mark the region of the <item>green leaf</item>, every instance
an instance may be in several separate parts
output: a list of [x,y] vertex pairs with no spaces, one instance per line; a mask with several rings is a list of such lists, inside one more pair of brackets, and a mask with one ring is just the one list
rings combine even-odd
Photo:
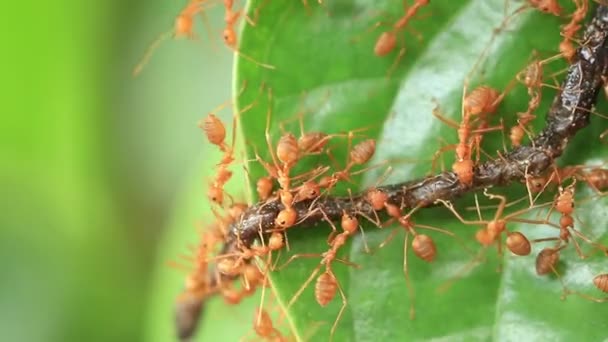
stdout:
[[[566,20],[527,9],[511,21],[506,29],[496,31],[504,17],[503,0],[454,1],[434,2],[421,10],[409,27],[421,34],[420,42],[409,30],[400,34],[408,49],[393,73],[386,77],[398,52],[379,58],[372,53],[375,40],[385,26],[368,33],[378,21],[394,21],[404,13],[399,1],[326,1],[322,7],[310,0],[308,10],[298,1],[252,1],[247,9],[251,18],[259,16],[255,26],[246,26],[240,36],[240,51],[249,58],[237,58],[235,88],[246,84],[245,92],[237,98],[238,109],[253,104],[251,109],[241,114],[242,131],[250,160],[258,153],[266,162],[271,160],[264,134],[268,116],[272,147],[285,129],[300,134],[297,122],[298,113],[303,113],[304,130],[339,134],[358,129],[356,142],[363,136],[377,140],[377,151],[370,165],[379,165],[354,178],[354,184],[343,185],[337,193],[346,194],[347,187],[356,192],[379,182],[394,183],[422,177],[431,171],[430,158],[444,143],[456,143],[456,132],[431,116],[435,98],[446,116],[459,121],[463,80],[492,39],[488,55],[472,76],[471,88],[482,83],[503,90],[531,59],[534,50],[544,57],[554,55],[560,40],[559,27]],[[335,262],[333,269],[346,295],[348,304],[333,336],[334,340],[408,340],[438,338],[462,340],[513,340],[522,336],[537,340],[549,336],[556,340],[595,340],[605,337],[607,305],[593,303],[574,296],[560,301],[561,283],[554,277],[538,277],[534,271],[534,257],[542,246],[538,243],[529,257],[516,257],[506,253],[503,259],[498,259],[495,249],[488,250],[482,263],[470,268],[480,248],[474,239],[476,227],[464,225],[443,208],[423,209],[415,215],[416,222],[434,226],[456,233],[464,242],[437,232],[428,232],[436,242],[438,253],[435,263],[426,263],[411,255],[408,259],[409,275],[416,295],[410,297],[403,270],[403,230],[384,249],[376,249],[396,227],[377,228],[369,223],[365,225],[365,238],[358,236],[339,252],[339,256],[359,264],[360,270]],[[290,308],[286,305],[319,264],[320,258],[299,258],[271,275],[279,303],[287,310],[287,317],[276,322],[301,338],[327,338],[342,306],[339,295],[324,309],[314,299],[314,279]],[[564,280],[569,288],[596,294],[591,281],[593,276],[607,270],[605,259],[599,252],[587,260],[579,260],[570,245],[562,255]],[[327,224],[308,229],[294,229],[289,232],[290,254],[321,253],[328,250],[327,236],[331,230]],[[575,139],[563,160],[566,164],[596,162],[605,154],[597,137],[602,128],[591,128]],[[604,208],[607,201],[603,199],[582,204],[579,214],[586,234],[606,241],[606,216],[597,208]],[[505,97],[498,114],[509,127],[515,123],[517,113],[526,110],[528,99],[526,89],[519,85]],[[332,165],[333,161],[326,156],[311,156],[299,162],[294,174],[308,171],[319,165]],[[333,159],[342,165],[347,155],[346,138],[336,137],[331,147]],[[542,126],[542,118],[557,91],[543,87],[543,99],[535,125]],[[491,193],[505,193],[511,201],[526,195],[525,187],[515,184],[506,190],[492,188]],[[485,135],[483,148],[489,152],[502,149],[501,134]],[[511,224],[508,229],[547,236],[539,227]],[[266,173],[258,163],[249,163],[249,174],[253,182]],[[545,66],[546,75],[561,70],[566,63],[559,61]],[[474,204],[472,196],[459,200],[458,211]],[[253,63],[252,59],[275,66],[273,71]],[[415,300],[416,318],[409,319],[410,305]],[[381,177],[389,164],[394,170],[386,180]],[[365,252],[365,242],[375,250],[371,255]],[[444,155],[449,166],[452,152]],[[493,211],[483,211],[484,217],[490,217]],[[288,259],[283,255],[279,265]]]

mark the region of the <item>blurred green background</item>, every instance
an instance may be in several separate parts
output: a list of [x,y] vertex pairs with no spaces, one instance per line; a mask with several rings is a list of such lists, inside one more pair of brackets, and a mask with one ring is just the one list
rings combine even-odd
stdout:
[[[167,41],[155,54],[143,73],[136,79],[131,77],[132,69],[153,39],[169,28],[185,2],[174,0],[122,1],[87,1],[61,0],[49,2],[4,2],[0,6],[3,48],[0,57],[1,92],[0,187],[3,196],[0,219],[0,263],[3,274],[0,284],[0,329],[2,341],[136,341],[144,338],[145,316],[157,246],[169,221],[174,202],[186,179],[192,176],[205,156],[203,138],[195,124],[210,109],[229,99],[232,56],[217,39],[212,45],[202,25],[198,22],[199,41]],[[208,12],[215,37],[220,37],[223,15],[221,5]],[[174,270],[178,283],[182,275]]]

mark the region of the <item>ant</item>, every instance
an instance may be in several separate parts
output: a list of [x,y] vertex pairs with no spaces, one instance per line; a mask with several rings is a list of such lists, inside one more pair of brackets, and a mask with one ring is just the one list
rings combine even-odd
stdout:
[[511,82],[502,93],[486,85],[483,85],[476,88],[463,99],[464,104],[463,109],[471,115],[476,116],[480,122],[473,134],[472,140],[476,150],[476,161],[480,161],[481,143],[483,137],[482,133],[497,130],[503,130],[502,121],[499,126],[489,127],[489,116],[495,113],[498,106],[513,86]]
[[353,135],[353,131],[348,133],[348,148],[349,152],[348,154],[345,168],[340,171],[336,171],[332,175],[321,178],[319,184],[320,188],[331,189],[341,180],[351,181],[349,177],[363,172],[363,169],[356,172],[351,172],[352,168],[357,165],[362,165],[368,162],[375,153],[376,143],[374,139],[367,139],[358,143],[351,148],[351,142]]
[[[375,43],[374,50],[375,55],[380,56],[378,57],[384,56],[391,52],[395,47],[397,43],[397,34],[405,29],[411,19],[415,16],[419,9],[429,4],[431,0],[415,0],[413,5],[408,8],[405,0],[403,2],[405,12],[403,16],[394,23],[391,30],[382,32]],[[390,75],[405,53],[406,49],[404,45],[400,50],[393,64],[389,70],[389,75]],[[380,24],[379,22],[376,26]]]
[[[298,138],[298,146],[302,155],[317,155],[322,153],[325,147],[330,140],[335,137],[342,136],[342,134],[328,134],[319,131],[305,132],[304,127],[304,116],[308,110],[300,110],[297,115],[297,119],[299,124],[300,135]],[[280,127],[282,131],[286,131],[284,125],[289,122],[294,120],[293,118],[280,123]],[[324,98],[322,104],[327,102],[329,93]],[[304,99],[303,96],[300,100],[300,108]]]
[[[560,3],[556,0],[528,0],[530,5],[531,6],[545,13],[550,14],[557,16],[561,16],[562,9],[559,4]],[[522,8],[526,8],[525,4]]]
[[[323,307],[327,306],[333,299],[338,291],[342,299],[342,305],[334,323],[331,329],[330,339],[333,338],[335,331],[348,302],[346,296],[337,279],[331,267],[332,262],[338,261],[350,266],[358,268],[358,265],[345,260],[337,258],[337,251],[346,243],[347,238],[354,235],[359,227],[359,222],[355,215],[348,213],[344,210],[341,220],[342,233],[337,234],[330,242],[330,249],[320,255],[316,254],[294,254],[280,267],[283,268],[293,261],[298,258],[318,257],[322,258],[319,264],[288,303],[287,308],[291,307],[320,271],[322,266],[325,266],[325,270],[317,279],[315,286],[315,298],[318,304]],[[327,216],[324,211],[321,211],[326,221],[331,225],[334,232],[338,231],[333,223]]]
[[259,200],[264,201],[268,199],[271,195],[273,191],[273,184],[272,177],[266,176],[258,179],[256,183],[256,190],[258,194]]
[[[194,16],[198,14],[204,15],[204,12],[212,6],[208,7],[203,6],[208,0],[191,0],[175,19],[174,26],[172,29],[167,32],[162,33],[158,38],[151,43],[141,60],[136,66],[133,71],[133,76],[137,76],[149,61],[152,55],[162,42],[169,38],[179,38],[183,37],[193,39],[197,36],[194,31]],[[203,18],[206,23],[206,19],[204,16]]]
[[[479,154],[479,145],[481,141],[479,134],[503,129],[502,125],[494,127],[488,127],[485,123],[485,114],[491,114],[495,112],[499,103],[500,103],[507,92],[501,94],[493,88],[486,86],[480,86],[467,95],[466,90],[468,81],[465,81],[462,98],[462,121],[458,123],[446,117],[441,114],[438,105],[432,111],[433,115],[441,121],[451,127],[457,129],[459,141],[457,145],[453,145],[442,148],[436,152],[433,163],[435,166],[435,161],[440,154],[450,149],[455,149],[456,155],[456,160],[452,166],[453,171],[464,185],[471,186],[473,181],[474,171],[474,163],[472,159],[472,150],[474,145],[477,145],[477,150]],[[477,129],[472,129],[471,117],[477,115],[484,121],[484,126]]]
[[260,307],[255,309],[254,324],[254,330],[257,335],[265,340],[272,341],[282,342],[287,340],[281,333],[274,325],[270,316],[268,312]]
[[375,185],[367,189],[364,198],[367,203],[372,207],[375,217],[375,219],[372,219],[363,214],[360,214],[371,222],[378,227],[382,227],[383,225],[378,215],[378,212],[386,208],[388,213],[390,205],[388,202],[389,197],[387,193],[383,191],[378,189],[377,186],[383,182],[389,176],[392,171],[392,167],[388,167],[384,174],[378,179]]
[[562,27],[561,34],[564,38],[562,42],[559,45],[559,49],[561,53],[566,59],[570,64],[573,60],[574,56],[576,52],[576,48],[573,46],[572,41],[579,30],[583,26],[580,24],[584,19],[588,10],[588,0],[573,0],[576,6],[576,10],[572,14],[570,22]]
[[[563,300],[568,296],[574,294],[585,299],[598,303],[608,302],[608,297],[599,298],[589,295],[575,291],[569,289],[564,286],[562,297]],[[604,293],[608,293],[608,274],[599,274],[593,278],[593,283],[596,288]]]
[[[557,270],[557,264],[559,260],[559,251],[566,246],[562,246],[558,248],[545,248],[538,253],[536,260],[536,271],[538,275],[545,275],[552,272],[556,275],[562,284],[563,289],[562,300],[566,299],[570,295],[574,294],[588,300],[600,303],[608,301],[608,298],[597,298],[586,294],[571,290],[566,287],[562,278]],[[608,292],[608,274],[601,274],[593,277],[593,282],[596,288],[603,292]]]
[[[414,319],[415,315],[414,290],[409,275],[409,271],[407,259],[408,255],[408,241],[411,233],[413,236],[411,246],[415,255],[422,260],[429,263],[435,260],[437,253],[437,249],[434,240],[429,236],[425,234],[418,234],[414,228],[421,228],[439,232],[458,239],[454,233],[443,229],[414,222],[411,218],[414,212],[420,208],[419,206],[414,208],[406,215],[402,215],[400,207],[394,204],[386,203],[386,194],[378,190],[374,190],[368,193],[368,200],[373,208],[380,208],[380,201],[385,201],[384,206],[391,219],[382,226],[388,225],[391,221],[396,220],[400,226],[404,228],[406,233],[404,240],[403,268],[410,299],[410,319]],[[395,229],[388,236],[377,248],[383,248],[395,237],[399,230]],[[468,250],[468,249],[462,241],[458,242]]]
[[[219,150],[224,153],[223,157],[218,165],[219,167],[215,179],[211,184],[207,194],[210,201],[217,204],[222,205],[224,197],[224,186],[232,176],[232,172],[227,168],[234,160],[234,156],[236,137],[236,131],[238,116],[250,110],[256,104],[257,100],[254,100],[252,103],[246,106],[239,112],[233,115],[232,132],[232,138],[230,146],[225,143],[226,133],[226,128],[219,118],[213,113],[225,107],[230,101],[225,102],[217,107],[203,119],[199,121],[198,125],[203,131],[209,142],[214,145],[218,146]],[[246,82],[239,92],[239,96],[246,90]]]
[[483,194],[490,199],[499,199],[499,204],[493,219],[488,221],[481,218],[477,221],[472,221],[466,220],[458,213],[450,202],[441,199],[437,200],[447,208],[465,225],[479,225],[484,227],[477,231],[475,236],[477,241],[487,248],[496,242],[499,255],[502,255],[502,246],[501,235],[505,231],[507,236],[506,246],[514,255],[523,256],[530,254],[531,250],[530,241],[526,238],[524,234],[517,232],[510,232],[507,228],[507,222],[520,222],[534,224],[547,224],[547,221],[540,221],[518,218],[518,216],[530,210],[530,208],[528,208],[503,216],[504,210],[507,205],[507,200],[505,196],[492,194],[488,193],[486,188]]
[[590,187],[600,195],[605,195],[604,189],[608,188],[608,169],[598,168],[594,168],[580,176],[582,180],[586,181]]
[[268,244],[265,244],[260,231],[260,241],[262,241],[262,246],[254,245],[250,247],[246,247],[242,246],[239,252],[223,254],[212,259],[219,260],[216,267],[220,273],[227,275],[238,275],[241,270],[240,269],[244,261],[257,257],[268,256],[270,259],[271,252],[280,250],[285,246],[283,234],[275,231],[271,233],[270,237],[268,239]]
[[[574,212],[574,197],[576,178],[574,178],[572,184],[571,184],[565,188],[560,187],[559,192],[548,214],[547,221],[553,209],[554,209],[561,214],[559,224],[560,232],[559,241],[567,244],[570,240],[571,232],[586,242],[598,248],[608,255],[608,248],[600,244],[594,242],[590,239],[574,228],[574,219],[572,215]],[[585,259],[587,256],[583,254],[578,242],[574,238],[572,239],[577,253],[581,259]]]
[[[269,69],[276,69],[273,65],[262,63],[257,61],[253,58],[240,52],[237,48],[237,41],[238,39],[235,30],[235,26],[242,13],[242,10],[233,11],[234,4],[234,0],[222,0],[225,8],[225,13],[224,20],[226,25],[222,33],[222,37],[224,42],[227,47],[242,57],[250,61],[259,66]],[[255,26],[255,24],[249,17],[245,16],[246,20],[253,26]]]
[[276,147],[276,151],[273,150],[270,133],[270,127],[272,108],[272,89],[268,88],[268,107],[265,133],[266,143],[272,160],[272,164],[267,163],[260,158],[256,152],[256,157],[272,178],[276,178],[279,184],[280,188],[278,192],[281,203],[284,207],[277,216],[274,223],[279,227],[284,229],[290,227],[295,224],[297,217],[297,213],[293,206],[294,199],[291,190],[291,183],[292,179],[289,174],[291,170],[299,160],[301,156],[297,140],[293,134],[288,132],[283,134],[279,139]]
[[547,86],[556,89],[560,88],[556,86],[543,83],[543,65],[555,60],[560,57],[560,55],[556,55],[543,60],[536,59],[531,63],[522,71],[517,74],[516,79],[525,85],[528,91],[530,98],[526,112],[518,113],[517,125],[512,127],[510,133],[510,138],[512,146],[520,146],[525,133],[531,138],[532,134],[528,125],[537,117],[532,113],[540,106],[541,96],[540,88],[543,86]]

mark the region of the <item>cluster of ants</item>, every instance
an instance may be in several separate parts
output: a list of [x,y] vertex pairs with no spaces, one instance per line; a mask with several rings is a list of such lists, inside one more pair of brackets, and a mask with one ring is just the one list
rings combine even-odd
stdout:
[[[275,204],[279,209],[271,227],[259,227],[257,235],[258,244],[242,240],[234,227],[251,218],[244,214],[254,206],[237,202],[223,189],[234,173],[229,169],[235,162],[236,128],[239,116],[255,106],[255,101],[233,115],[232,140],[228,144],[225,124],[213,113],[227,105],[223,104],[203,119],[199,125],[209,142],[217,147],[222,155],[208,189],[208,196],[216,221],[202,232],[192,259],[193,266],[187,276],[183,292],[177,299],[177,325],[180,338],[190,338],[197,326],[203,301],[213,295],[219,295],[229,304],[235,305],[261,290],[261,304],[255,311],[253,329],[259,338],[275,341],[285,341],[290,339],[277,328],[264,304],[265,290],[270,287],[269,274],[282,269],[298,258],[317,257],[321,259],[308,278],[287,304],[285,309],[289,309],[314,280],[314,297],[319,305],[326,306],[339,294],[342,300],[342,306],[330,330],[333,337],[347,304],[347,298],[331,266],[337,261],[356,268],[360,266],[339,257],[338,253],[351,237],[361,231],[364,220],[379,228],[397,224],[406,231],[405,243],[417,257],[426,262],[433,262],[437,254],[434,238],[418,230],[437,232],[458,238],[453,232],[413,221],[413,215],[427,203],[409,208],[383,186],[368,187],[360,196],[349,193],[348,205],[340,206],[338,216],[328,213],[327,203],[332,200],[338,186],[352,182],[352,177],[368,170],[365,166],[375,154],[376,142],[372,139],[359,139],[359,131],[331,134],[319,131],[305,132],[301,116],[299,137],[286,130],[275,144],[270,134],[273,92],[270,87],[262,86],[259,94],[267,94],[268,106],[265,139],[271,160],[265,160],[256,153],[253,162],[260,164],[267,174],[256,181],[258,209]],[[525,182],[528,193],[529,207],[505,214],[510,204],[505,196],[484,191],[485,196],[498,202],[493,220],[466,220],[448,199],[439,199],[430,204],[446,207],[462,224],[480,227],[474,237],[485,250],[495,245],[500,256],[505,246],[515,256],[531,255],[533,243],[554,243],[537,254],[535,267],[538,275],[554,274],[560,277],[557,265],[562,250],[572,245],[580,259],[588,257],[578,241],[582,241],[608,256],[608,248],[584,234],[578,226],[574,211],[576,183],[585,183],[601,197],[608,188],[608,168],[578,165],[561,168],[554,166],[543,175],[526,175]],[[520,82],[527,90],[529,100],[526,111],[517,114],[517,123],[507,131],[512,148],[520,146],[527,135],[532,143],[534,135],[532,125],[541,102],[542,87],[552,87],[559,90],[560,86],[545,84],[543,66],[562,57],[570,64],[576,59],[575,43],[581,41],[578,35],[588,11],[589,0],[573,0],[577,10],[570,14],[568,23],[562,26],[558,55],[541,60],[536,57],[503,91],[482,84],[468,92],[468,79],[463,86],[461,120],[457,121],[445,117],[437,106],[431,114],[457,131],[457,143],[440,148],[433,158],[433,171],[438,157],[451,150],[456,151],[451,170],[464,187],[473,187],[475,171],[483,156],[482,142],[484,135],[496,131],[505,132],[505,124],[492,126],[491,122],[505,96]],[[327,240],[330,248],[320,254],[294,254],[280,266],[272,257],[289,246],[287,235],[288,231],[303,224],[315,224],[322,221],[328,223],[332,230]],[[174,29],[162,35],[152,45],[133,73],[139,73],[161,41],[171,36],[193,38],[195,17],[216,3],[212,0],[191,0],[176,18]],[[404,15],[394,22],[391,29],[380,34],[374,47],[376,56],[387,56],[397,47],[399,36],[420,10],[430,4],[430,0],[415,0],[411,6],[404,6]],[[224,0],[226,26],[222,36],[226,45],[243,57],[271,70],[273,65],[260,63],[237,51],[236,23],[243,16],[253,26],[255,21],[234,8],[234,0]],[[323,165],[299,174],[293,174],[299,162],[309,157],[326,156],[332,158],[333,142],[346,140],[347,158],[345,165],[332,167]],[[517,14],[530,9],[561,17],[564,13],[557,0],[529,0],[503,20],[501,30]],[[519,222],[556,228],[554,236],[530,240],[524,233],[508,228],[508,222]],[[563,297],[574,294],[596,302],[607,302],[608,298],[595,297],[569,289],[563,284]],[[600,291],[608,292],[608,272],[594,277],[592,282]],[[542,204],[536,203],[541,194],[553,188],[557,189],[554,199]],[[545,219],[523,217],[534,209],[549,208]],[[405,55],[406,47],[402,44],[389,73]],[[408,290],[413,294],[408,275],[406,248],[404,258],[404,270]],[[398,231],[394,230],[378,247],[383,247],[393,239]],[[227,249],[225,244],[236,236],[237,241],[233,248]],[[303,212],[294,207],[304,202],[308,209]],[[559,214],[558,223],[551,220],[553,211]],[[413,300],[409,316],[414,317]]]

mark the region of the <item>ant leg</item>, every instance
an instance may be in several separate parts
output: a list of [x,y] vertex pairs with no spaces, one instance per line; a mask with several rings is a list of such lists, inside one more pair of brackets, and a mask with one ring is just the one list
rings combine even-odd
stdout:
[[340,320],[346,308],[348,303],[347,298],[337,278],[331,269],[329,271],[330,274],[334,279],[342,300],[342,305],[334,323],[332,326],[330,333],[330,341],[332,340],[335,333],[335,331]]
[[456,211],[451,202],[440,199],[439,198],[436,202],[442,203],[445,207],[451,211],[461,222],[462,223],[466,225],[485,225],[489,222],[487,221],[472,221],[466,220]]
[[290,257],[285,263],[278,268],[279,271],[283,269],[292,262],[297,259],[302,258],[310,258],[321,257],[323,256],[319,254],[309,253],[304,253],[302,254],[295,254]]
[[404,255],[403,260],[403,270],[406,281],[406,286],[408,290],[408,295],[410,299],[410,309],[409,316],[412,321],[415,317],[415,304],[414,289],[410,279],[408,265],[407,261],[408,243],[410,231],[407,229],[406,234],[404,241],[404,246],[403,251]]
[[384,247],[393,240],[396,235],[400,230],[396,228],[394,228],[392,232],[389,235],[376,249],[376,250],[380,249]]
[[397,56],[393,62],[387,73],[387,79],[391,79],[390,78],[397,67],[398,67],[399,63],[405,54],[406,50],[406,47],[402,47],[399,51],[398,55]]
[[319,264],[313,271],[309,277],[298,290],[290,300],[287,305],[286,310],[288,310],[295,302],[303,292],[305,289],[315,277],[318,273],[319,272],[322,265],[323,264]]

